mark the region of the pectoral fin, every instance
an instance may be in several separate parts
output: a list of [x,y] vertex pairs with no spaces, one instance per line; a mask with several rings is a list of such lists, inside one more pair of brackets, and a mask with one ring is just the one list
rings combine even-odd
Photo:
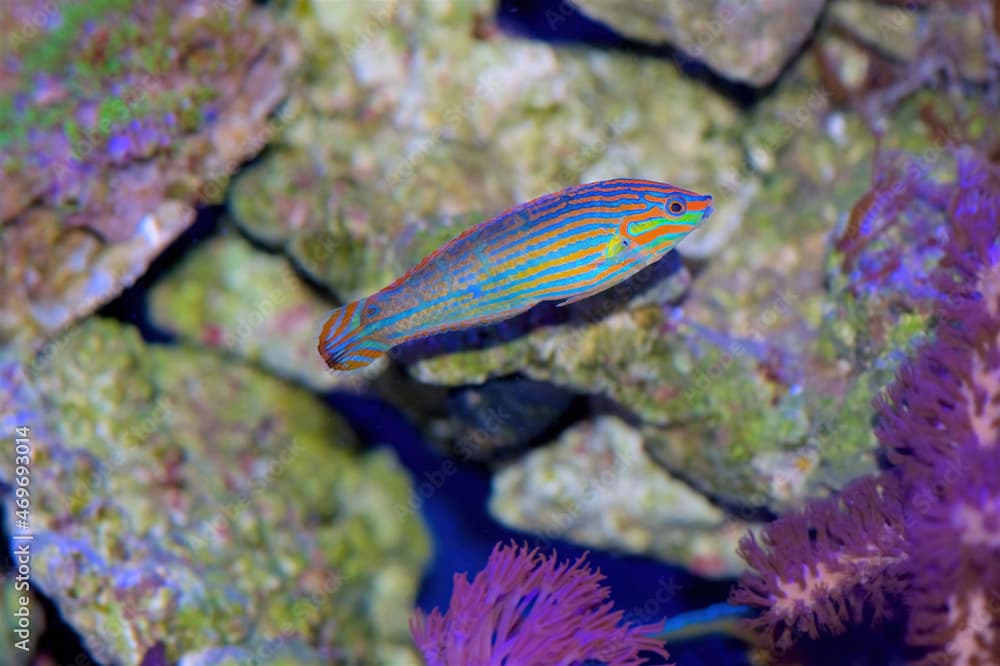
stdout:
[[602,284],[598,286],[572,297],[558,303],[556,307],[563,307],[579,301],[588,298],[601,292],[613,285]]
[[609,242],[605,253],[603,257],[603,264],[608,266],[623,263],[621,262],[633,260],[639,257],[648,258],[648,251],[644,246],[639,244],[634,240],[618,233],[614,235]]
[[[620,264],[626,261],[633,261],[639,258],[647,258],[647,252],[633,241],[617,233],[609,242],[606,252],[594,262],[602,267],[607,267]],[[595,295],[613,286],[636,270],[635,268],[612,283],[605,280],[587,290],[558,303],[556,307],[563,307]]]
[[621,254],[630,248],[632,243],[629,239],[625,238],[620,234],[615,234],[609,242],[605,254],[605,259],[606,263],[618,263]]

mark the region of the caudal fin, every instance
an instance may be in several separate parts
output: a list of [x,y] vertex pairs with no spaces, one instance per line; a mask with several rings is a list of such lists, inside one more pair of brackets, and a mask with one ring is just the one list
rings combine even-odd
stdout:
[[354,370],[368,365],[385,354],[388,349],[387,345],[373,336],[362,324],[361,316],[366,298],[343,306],[333,311],[324,325],[319,338],[318,351],[330,368],[342,371]]

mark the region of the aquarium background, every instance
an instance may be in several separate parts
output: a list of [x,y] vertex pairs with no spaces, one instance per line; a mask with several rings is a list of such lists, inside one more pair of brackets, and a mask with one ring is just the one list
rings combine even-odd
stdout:
[[[495,627],[474,613],[529,599],[533,586],[486,564],[499,543],[599,569],[618,620],[582,627],[569,587],[554,586],[554,621],[529,603],[510,639],[531,655],[530,623],[565,630],[564,659],[509,659],[504,663],[642,664],[572,651],[583,640],[656,634],[676,664],[1000,664],[1000,136],[1000,4],[983,1],[809,0],[372,0],[53,1],[0,3],[0,417],[4,539],[1,664],[495,664],[463,640],[462,618],[496,642]],[[330,309],[379,290],[454,235],[517,204],[576,184],[615,177],[649,178],[714,195],[715,214],[673,252],[631,279],[566,308],[547,302],[504,322],[409,343],[362,372],[333,373],[316,352],[317,335]],[[451,608],[436,657],[411,636],[411,617]],[[452,577],[483,578],[508,597],[464,598]]]

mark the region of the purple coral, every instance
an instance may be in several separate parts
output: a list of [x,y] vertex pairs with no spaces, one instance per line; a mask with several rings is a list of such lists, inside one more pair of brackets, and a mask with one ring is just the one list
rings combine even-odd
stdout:
[[740,545],[740,555],[752,566],[731,598],[733,602],[764,609],[765,613],[749,621],[751,627],[767,636],[772,644],[783,651],[793,643],[796,634],[803,633],[815,639],[821,631],[834,634],[844,632],[848,623],[860,621],[866,610],[871,610],[876,620],[890,614],[895,595],[900,591],[900,579],[908,560],[903,538],[903,512],[896,480],[889,475],[878,479],[870,477],[855,481],[834,497],[813,503],[800,512],[782,517],[770,525],[759,541],[752,533]]
[[571,564],[568,560],[560,564],[555,553],[549,556],[523,546],[497,544],[490,556],[487,565],[470,584],[465,574],[456,574],[449,609],[444,615],[436,608],[428,615],[417,611],[411,621],[411,630],[415,641],[429,666],[489,665],[550,666],[558,665],[573,666],[597,662],[612,666],[630,666],[644,663],[640,652],[656,653],[665,659],[669,657],[659,641],[647,635],[660,627],[622,624],[623,611],[613,611],[609,588],[600,584],[605,577],[587,567],[584,555]]
[[927,664],[942,663],[940,657],[950,657],[955,664],[1000,664],[1000,449],[965,448],[956,459],[960,472],[952,479],[918,489],[917,498],[927,498],[916,504],[906,532],[913,556],[912,579],[908,593],[909,608],[908,643],[929,649]]
[[876,406],[882,418],[875,432],[907,482],[907,541],[914,556],[909,601],[911,616],[908,635],[910,643],[930,648],[929,661],[943,656],[957,663],[1000,663],[1000,169],[967,151],[959,154],[959,185],[951,203],[952,226],[946,253],[934,278],[940,294],[936,339],[924,347]]
[[879,419],[874,430],[888,458],[888,469],[878,476],[856,482],[831,499],[817,502],[800,513],[777,520],[766,529],[760,543],[752,534],[741,543],[741,552],[752,567],[733,594],[733,601],[764,609],[751,625],[768,633],[773,645],[784,649],[798,634],[839,633],[864,610],[883,611],[886,600],[896,595],[907,611],[907,641],[925,650],[924,663],[1000,664],[1000,168],[965,148],[957,151],[958,179],[950,190],[948,237],[940,263],[931,276],[937,293],[934,335],[900,371],[894,384],[874,402]]
[[1000,367],[998,340],[1000,333],[1000,170],[967,152],[959,157],[959,187],[950,204],[952,223],[946,253],[933,279],[938,294],[936,339],[903,368],[887,395],[875,401],[880,418],[875,431],[894,465],[903,467],[909,477],[941,476],[961,458],[961,448],[995,447],[1000,433],[1000,408],[995,405],[1000,389],[997,371]]

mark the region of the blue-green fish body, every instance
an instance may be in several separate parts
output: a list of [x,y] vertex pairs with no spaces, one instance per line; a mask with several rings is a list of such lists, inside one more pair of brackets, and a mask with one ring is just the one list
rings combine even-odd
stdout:
[[351,370],[367,365],[397,345],[437,333],[478,326],[510,318],[543,301],[558,300],[564,306],[614,286],[663,256],[712,213],[712,197],[658,182],[633,179],[616,179],[575,186],[525,203],[473,227],[441,247],[383,290],[334,310],[325,324],[319,339],[319,351],[331,369]]

